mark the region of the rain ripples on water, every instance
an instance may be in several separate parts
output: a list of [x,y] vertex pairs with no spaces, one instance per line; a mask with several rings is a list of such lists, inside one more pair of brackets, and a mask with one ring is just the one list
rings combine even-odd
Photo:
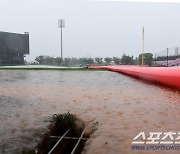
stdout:
[[[157,131],[157,132],[172,131],[178,132],[180,124],[179,118],[180,112],[180,95],[179,91],[163,87],[140,81],[136,79],[113,72],[103,71],[35,71],[1,70],[0,75],[0,153],[14,154],[19,152],[22,147],[34,147],[39,141],[41,136],[46,130],[52,115],[58,113],[70,112],[78,116],[83,119],[86,125],[92,124],[96,124],[96,131],[94,132],[86,143],[84,153],[90,154],[93,153],[113,154],[120,153],[131,153],[131,144],[132,140],[138,133],[142,131],[146,132]],[[144,153],[147,151],[133,151],[135,154]],[[157,151],[148,151],[148,153],[155,154]],[[160,153],[169,153],[166,151],[158,151]],[[178,153],[178,151],[171,151],[171,153]]]

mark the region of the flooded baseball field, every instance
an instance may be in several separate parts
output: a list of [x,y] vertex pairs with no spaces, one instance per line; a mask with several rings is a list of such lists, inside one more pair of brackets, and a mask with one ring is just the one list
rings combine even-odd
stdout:
[[[48,70],[44,71],[22,70],[0,70],[0,153],[11,154],[17,154],[24,147],[34,147],[40,141],[40,137],[47,129],[49,121],[53,114],[69,112],[76,115],[84,121],[86,126],[96,125],[96,131],[91,135],[84,148],[83,154],[124,154],[128,153],[139,154],[155,154],[157,151],[151,150],[131,150],[132,140],[135,136],[141,132],[149,133],[150,132],[167,132],[171,131],[176,132],[180,132],[180,91],[167,88],[140,81],[136,79],[113,72],[103,71],[52,71]],[[172,150],[170,151],[158,151],[160,153],[179,153],[179,150]]]

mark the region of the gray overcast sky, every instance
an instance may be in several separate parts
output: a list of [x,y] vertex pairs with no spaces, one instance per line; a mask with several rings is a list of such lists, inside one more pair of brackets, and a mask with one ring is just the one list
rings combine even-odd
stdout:
[[76,0],[0,0],[0,31],[4,31],[21,33],[28,32],[30,33],[30,55],[27,56],[26,60],[32,60],[39,55],[60,56],[60,29],[58,29],[58,19],[65,19],[65,28],[63,31],[63,41],[64,57],[94,57],[99,56],[103,57],[110,56],[117,56],[121,57],[123,53],[136,56],[142,51],[142,26],[145,26],[145,51],[155,53],[160,51],[168,47],[173,47],[180,46],[180,3],[152,3],[126,2],[98,1]]

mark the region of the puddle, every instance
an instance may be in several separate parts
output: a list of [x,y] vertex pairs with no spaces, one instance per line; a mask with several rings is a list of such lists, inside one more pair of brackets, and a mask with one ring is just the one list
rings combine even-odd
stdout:
[[[47,127],[49,123],[49,119],[53,114],[69,112],[75,114],[79,117],[82,118],[86,126],[98,122],[95,133],[93,133],[85,144],[84,150],[83,154],[97,154],[101,153],[105,154],[128,153],[132,153],[131,148],[131,144],[132,140],[138,133],[143,131],[148,133],[154,131],[161,132],[173,131],[178,132],[180,124],[179,118],[180,112],[180,92],[171,89],[142,82],[136,79],[112,72],[102,71],[34,71],[8,70],[10,71],[0,70],[0,127],[0,153],[14,154],[19,153],[22,147],[33,147],[38,143],[42,134],[47,131]],[[155,154],[157,151],[133,151],[134,154],[145,153]],[[177,151],[170,151],[171,154],[180,153]],[[169,151],[158,151],[160,153],[169,153]]]

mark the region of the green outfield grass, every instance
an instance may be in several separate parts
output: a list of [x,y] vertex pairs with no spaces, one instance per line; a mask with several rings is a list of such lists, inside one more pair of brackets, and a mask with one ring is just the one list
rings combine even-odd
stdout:
[[59,71],[57,70],[62,71],[103,71],[106,69],[97,69],[83,68],[37,68],[39,67],[35,68],[20,68],[16,67],[18,68],[12,67],[13,68],[9,67],[0,67],[0,70],[55,70]]

